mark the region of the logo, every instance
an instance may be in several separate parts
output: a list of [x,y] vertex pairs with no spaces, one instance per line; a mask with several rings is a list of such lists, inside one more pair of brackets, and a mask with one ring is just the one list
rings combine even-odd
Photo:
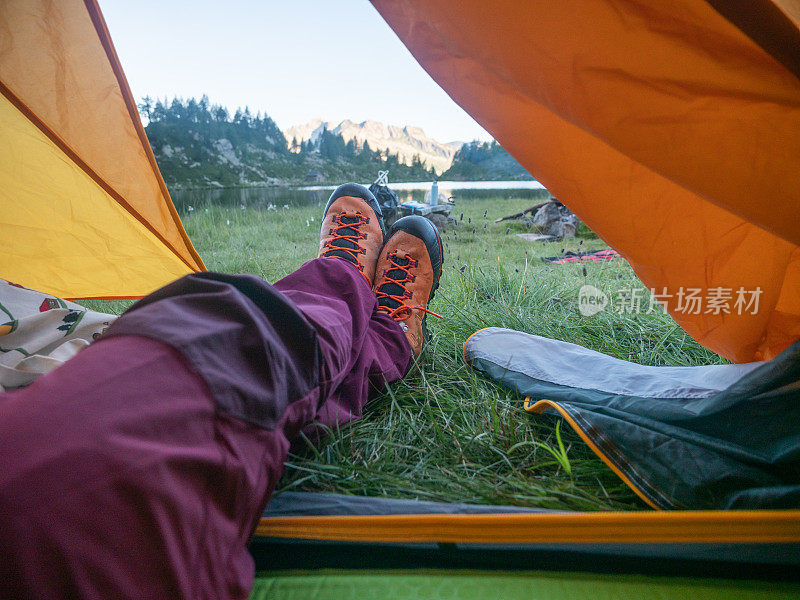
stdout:
[[580,313],[585,316],[592,316],[604,310],[609,303],[609,298],[603,291],[591,285],[584,285],[579,289],[578,300],[578,308]]

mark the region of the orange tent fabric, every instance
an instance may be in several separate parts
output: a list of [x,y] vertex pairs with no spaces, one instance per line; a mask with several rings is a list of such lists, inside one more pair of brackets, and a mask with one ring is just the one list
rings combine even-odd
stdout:
[[[669,0],[647,3],[634,0],[575,0],[568,2],[503,0],[488,3],[477,0],[372,0],[376,8],[428,73],[523,165],[606,241],[627,258],[646,286],[659,293],[676,321],[699,342],[734,361],[768,360],[800,336],[800,105],[797,53],[782,41],[797,37],[798,3],[792,0],[723,3],[725,16],[704,0]],[[686,312],[685,293],[697,289],[705,296],[753,291],[759,299],[758,312],[738,314],[731,301],[727,312]]]
[[186,235],[157,166],[132,97],[96,1],[66,0],[55,3],[37,0],[8,0],[0,4],[0,141],[5,156],[0,169],[0,277],[63,297],[139,297],[186,273],[204,269],[203,263]]

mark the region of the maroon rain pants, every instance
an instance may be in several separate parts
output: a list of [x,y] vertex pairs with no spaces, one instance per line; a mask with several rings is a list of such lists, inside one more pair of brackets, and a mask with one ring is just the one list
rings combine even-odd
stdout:
[[376,310],[376,299],[359,272],[347,260],[314,259],[272,287],[256,277],[202,273],[183,277],[132,306],[102,337],[63,366],[24,389],[0,395],[0,598],[83,598],[246,598],[253,583],[254,566],[245,546],[283,470],[290,443],[301,429],[320,423],[331,426],[359,418],[369,397],[407,372],[413,356],[404,334],[395,322]]

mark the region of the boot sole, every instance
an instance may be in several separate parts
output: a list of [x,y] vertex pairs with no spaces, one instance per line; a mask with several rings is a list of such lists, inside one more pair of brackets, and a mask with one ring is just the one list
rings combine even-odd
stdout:
[[[433,223],[429,221],[435,230],[438,243],[438,248],[440,259],[438,273],[435,273],[434,281],[429,299],[429,303],[435,297],[435,293],[439,286],[439,283],[443,268],[443,247],[440,234],[439,234],[438,229]],[[422,321],[423,339],[425,343],[429,342],[432,337],[427,327],[427,313]]]

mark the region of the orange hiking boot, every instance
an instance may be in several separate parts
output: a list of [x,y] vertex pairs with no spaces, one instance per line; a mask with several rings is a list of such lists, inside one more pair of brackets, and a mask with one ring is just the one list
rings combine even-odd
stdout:
[[381,209],[374,195],[366,187],[353,183],[348,183],[339,186],[332,194],[324,210],[320,236],[319,257],[339,257],[356,265],[372,288],[377,260],[384,238],[385,229]]
[[400,218],[391,228],[378,258],[375,280],[375,293],[378,300],[378,310],[387,314],[398,322],[404,330],[415,356],[419,355],[428,336],[426,324],[427,313],[442,318],[426,308],[439,284],[443,262],[442,242],[437,229],[428,219],[415,215]]

